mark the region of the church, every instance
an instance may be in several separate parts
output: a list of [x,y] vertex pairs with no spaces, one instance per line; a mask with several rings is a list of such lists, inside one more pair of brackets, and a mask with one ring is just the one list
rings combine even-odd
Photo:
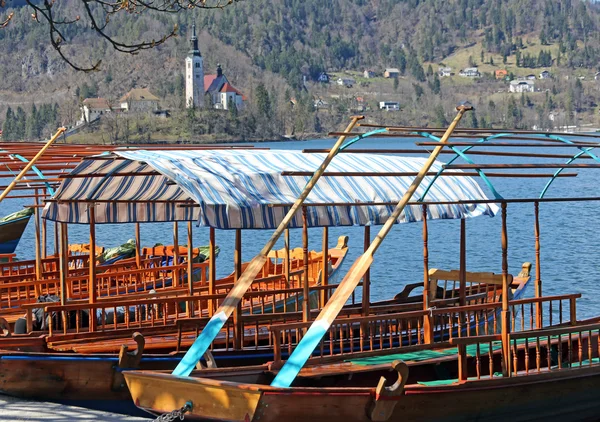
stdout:
[[195,24],[192,27],[192,34],[190,40],[191,48],[185,60],[186,74],[186,104],[187,108],[207,108],[211,107],[217,109],[227,110],[233,106],[241,110],[246,99],[244,95],[231,85],[224,74],[220,64],[217,65],[217,74],[204,75],[203,59],[198,46],[198,41]]

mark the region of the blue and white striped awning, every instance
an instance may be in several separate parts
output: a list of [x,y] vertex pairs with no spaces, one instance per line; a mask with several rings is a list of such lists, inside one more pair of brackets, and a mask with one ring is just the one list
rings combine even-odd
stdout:
[[[255,229],[276,228],[290,206],[271,206],[293,203],[309,180],[308,176],[283,176],[282,171],[314,171],[323,161],[325,154],[308,154],[297,151],[266,150],[188,150],[138,151],[118,151],[113,154],[84,160],[70,174],[79,176],[65,180],[54,197],[57,202],[47,203],[42,216],[53,221],[88,224],[88,208],[90,201],[95,203],[96,223],[196,221],[202,226],[209,226],[221,229]],[[305,204],[328,203],[398,202],[415,177],[335,176],[323,176],[307,199]],[[394,206],[307,206],[308,226],[378,225],[383,223],[393,210]],[[336,156],[328,167],[327,172],[418,172],[425,162],[424,158],[409,158],[392,155],[358,154],[347,153]],[[439,177],[425,199],[430,202],[487,199],[474,179],[463,176],[457,177]],[[429,217],[433,219],[453,219],[485,215],[494,216],[498,206],[491,204],[472,205],[429,205]],[[406,207],[398,222],[412,222],[422,220],[421,206]],[[426,177],[414,196],[415,200],[421,196],[432,177]],[[290,227],[302,227],[301,212],[297,214]],[[182,201],[191,200],[198,206],[182,206]],[[440,170],[442,163],[436,162],[431,171]]]

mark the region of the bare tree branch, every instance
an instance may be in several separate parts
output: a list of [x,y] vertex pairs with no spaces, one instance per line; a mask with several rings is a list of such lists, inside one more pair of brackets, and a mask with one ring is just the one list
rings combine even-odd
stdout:
[[[98,70],[101,64],[100,60],[88,65],[81,65],[62,50],[70,40],[65,37],[63,31],[73,25],[81,24],[88,27],[103,39],[107,41],[115,50],[128,54],[136,54],[141,51],[154,48],[163,44],[171,38],[176,36],[179,28],[176,24],[172,30],[157,39],[129,42],[117,39],[108,32],[111,17],[122,13],[141,15],[148,11],[172,14],[188,11],[196,8],[207,9],[220,9],[242,0],[99,0],[77,0],[83,8],[83,16],[78,15],[70,17],[59,16],[54,10],[55,0],[45,0],[41,3],[35,0],[26,0],[27,5],[32,11],[31,17],[38,23],[47,25],[50,43],[64,61],[75,70],[86,72]],[[4,21],[0,19],[0,29],[5,28],[14,17],[14,13],[11,12]],[[0,0],[0,10],[6,7],[5,0]]]

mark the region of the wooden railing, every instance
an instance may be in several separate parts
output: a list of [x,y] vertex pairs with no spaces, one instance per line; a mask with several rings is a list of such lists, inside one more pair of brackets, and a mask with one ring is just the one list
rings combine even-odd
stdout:
[[[130,269],[131,264],[122,263],[111,267],[105,272],[96,275],[96,289],[98,296],[120,296],[133,293],[142,290],[163,290],[180,286],[181,282],[175,285],[172,283],[174,271],[179,271],[179,279],[183,279],[182,274],[186,274],[187,264],[183,264],[176,266],[160,267],[160,258],[154,258],[143,261],[147,268],[135,269]],[[60,280],[56,279],[40,280],[0,284],[0,309],[7,309],[16,308],[22,305],[34,302],[39,294],[60,295]],[[88,298],[88,292],[89,274],[67,277],[67,299],[83,299]],[[192,264],[201,283],[206,282],[206,275],[209,263]],[[185,278],[183,283],[187,284]]]
[[[459,380],[466,381],[470,375],[475,379],[499,377],[501,371],[503,376],[510,376],[536,374],[555,370],[578,369],[589,367],[600,363],[600,342],[598,341],[600,333],[600,323],[592,324],[578,324],[538,330],[531,330],[508,334],[509,349],[508,368],[503,365],[502,350],[502,336],[498,334],[458,338],[452,339],[451,344],[458,346],[458,352]],[[466,346],[471,346],[472,350],[467,354]]]
[[[170,289],[156,291],[166,297],[147,295],[144,299],[137,296],[116,297],[106,298],[94,304],[84,303],[70,303],[64,306],[57,304],[30,304],[23,307],[27,312],[28,328],[32,328],[33,310],[40,307],[45,309],[46,314],[53,316],[49,320],[49,329],[52,336],[58,326],[64,335],[73,331],[77,333],[91,331],[89,324],[89,315],[96,315],[97,321],[96,331],[100,331],[173,325],[179,320],[191,317],[208,317],[211,313],[211,303],[219,306],[233,285],[228,284],[217,288],[222,290],[218,294],[208,295],[206,286],[199,287],[194,295],[182,295],[182,289],[174,289],[175,295],[169,295]],[[278,289],[249,290],[241,303],[246,314],[241,317],[251,321],[253,314],[276,314],[280,308],[288,312],[300,309],[302,288]],[[319,296],[317,292],[324,290],[333,290],[338,286],[315,286],[310,289],[312,299],[317,300]],[[254,282],[260,286],[268,282],[263,279],[259,279]],[[272,276],[267,278],[272,281],[282,276]]]
[[[432,344],[443,345],[454,338],[468,337],[499,332],[499,318],[498,313],[502,306],[499,302],[481,304],[441,308],[370,316],[364,317],[336,318],[313,355],[319,358],[331,357],[343,355],[354,356],[381,350],[402,350],[416,346],[432,346],[424,341],[423,319],[430,316],[436,323]],[[523,310],[534,309],[538,303],[548,306],[552,303],[557,304],[565,301],[569,302],[570,307],[560,307],[565,312],[568,308],[569,318],[554,318],[551,323],[562,324],[564,320],[575,324],[575,301],[581,294],[572,294],[542,298],[524,299],[510,302],[509,311],[515,330],[527,330],[535,327],[535,319],[529,320],[531,313],[524,314]],[[281,354],[285,347],[290,354],[311,324],[303,322],[272,325],[269,329],[273,338],[272,342],[275,349],[275,366],[281,362]],[[525,317],[527,324],[519,322]]]

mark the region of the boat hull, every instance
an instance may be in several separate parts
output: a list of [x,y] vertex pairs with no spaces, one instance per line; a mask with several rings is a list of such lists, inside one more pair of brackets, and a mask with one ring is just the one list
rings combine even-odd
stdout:
[[[460,422],[465,421],[534,421],[560,417],[560,421],[576,421],[597,420],[600,409],[600,367],[520,377],[472,382],[443,387],[408,386],[402,395],[387,398],[396,404],[388,421]],[[375,400],[375,388],[301,388],[279,389],[253,384],[242,384],[205,379],[175,377],[163,374],[136,372],[124,373],[134,401],[139,407],[155,414],[159,414],[179,408],[189,401],[193,403],[193,410],[185,416],[187,420],[208,421],[262,421],[304,420],[314,422],[365,422],[373,420],[367,414]]]
[[18,245],[22,235],[27,226],[31,216],[27,216],[4,223],[0,223],[0,254],[10,254],[14,252]]

